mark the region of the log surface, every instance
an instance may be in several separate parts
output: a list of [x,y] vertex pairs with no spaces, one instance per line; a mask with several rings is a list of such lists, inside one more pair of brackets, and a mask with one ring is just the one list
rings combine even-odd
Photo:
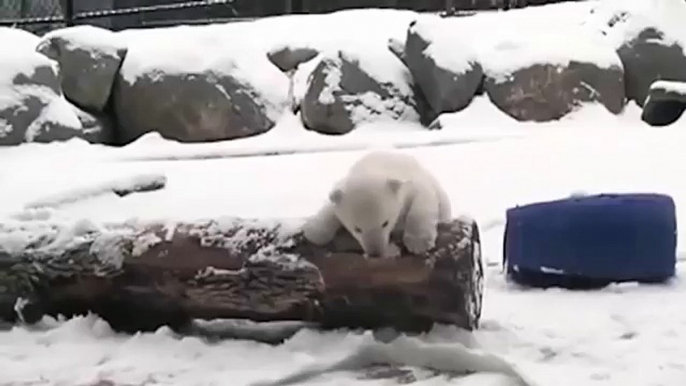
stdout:
[[478,227],[474,221],[462,218],[440,226],[436,248],[419,257],[404,252],[398,259],[366,259],[350,235],[343,230],[330,245],[318,247],[306,242],[295,223],[230,218],[196,223],[121,225],[100,228],[84,222],[69,228],[57,226],[0,226],[0,320],[32,322],[44,315],[72,315],[93,312],[104,318],[117,330],[130,331],[153,330],[163,325],[181,329],[193,319],[249,319],[255,321],[296,320],[314,322],[326,328],[369,328],[392,327],[405,331],[425,331],[437,322],[473,329],[477,327],[481,311],[483,276]]

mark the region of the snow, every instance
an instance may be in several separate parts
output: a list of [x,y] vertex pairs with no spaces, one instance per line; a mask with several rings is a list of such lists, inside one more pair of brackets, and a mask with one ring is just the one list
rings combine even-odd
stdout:
[[[252,230],[257,229],[262,229],[275,235],[273,242],[275,245],[286,246],[291,236],[296,233],[300,225],[299,221],[293,221],[270,219],[266,216],[255,219],[246,219],[240,220],[235,217],[229,217],[213,216],[221,218],[210,221],[207,226],[193,231],[189,234],[198,238],[202,246],[211,246],[223,248],[235,251],[243,250],[245,246],[259,240],[260,236]],[[262,247],[257,253],[271,253],[271,245]],[[233,236],[227,239],[225,236],[230,230]]]
[[[36,36],[27,32],[10,28],[0,27],[0,47],[3,51],[3,64],[0,70],[0,85],[3,89],[8,88],[12,85],[15,77],[19,74],[25,74],[29,75],[38,68],[55,66],[55,62],[36,52],[35,48],[40,39]],[[0,104],[0,108],[3,108],[4,104]]]
[[348,61],[357,65],[374,80],[383,85],[389,85],[395,88],[402,95],[413,95],[410,86],[412,81],[410,73],[403,63],[387,49],[381,51],[359,52],[355,52],[355,50],[348,49],[341,52],[343,58]]
[[[409,11],[375,10],[364,11],[350,10],[322,16],[298,15],[278,17],[251,22],[240,22],[206,26],[182,26],[152,29],[128,30],[119,33],[129,48],[120,73],[126,82],[132,83],[144,74],[151,75],[155,78],[170,74],[201,73],[214,72],[235,76],[253,86],[267,107],[270,118],[276,119],[289,104],[289,78],[268,61],[266,53],[283,46],[315,48],[327,57],[338,57],[339,50],[357,61],[363,70],[380,83],[390,83],[397,87],[402,95],[409,95],[409,72],[402,64],[386,47],[388,36],[404,38],[407,26],[417,14]],[[301,66],[294,77],[306,81],[317,62],[317,58],[310,61],[315,65]],[[304,94],[304,85],[300,86],[296,83],[295,98],[299,100]],[[357,33],[351,35],[347,32],[353,24]]]
[[588,22],[590,11],[601,2],[595,1],[587,1],[579,3],[511,10],[507,12],[487,12],[473,16],[440,19],[434,16],[423,16],[417,24],[420,34],[430,36],[433,43],[426,50],[448,68],[452,67],[465,69],[471,61],[477,60],[488,75],[500,79],[517,70],[537,64],[549,64],[565,66],[571,61],[586,63],[592,63],[601,68],[622,67],[621,63],[609,41],[597,35],[597,26]]
[[[486,265],[486,285],[482,328],[473,335],[480,347],[509,361],[536,384],[575,385],[681,385],[686,376],[681,359],[686,353],[684,299],[686,287],[680,278],[667,285],[615,285],[599,291],[525,290],[504,282],[500,266],[505,210],[516,205],[568,196],[574,192],[656,191],[672,195],[677,203],[680,241],[685,239],[686,193],[682,181],[684,121],[657,131],[640,122],[638,108],[631,104],[620,117],[589,105],[560,122],[537,124],[496,119],[483,97],[464,111],[447,117],[445,130],[428,132],[416,128],[370,125],[358,134],[356,146],[347,148],[344,135],[337,150],[326,135],[303,140],[303,153],[268,157],[255,155],[221,158],[165,160],[130,159],[133,154],[143,155],[155,148],[166,154],[182,153],[185,145],[157,140],[140,147],[114,149],[72,141],[52,145],[32,144],[2,150],[0,212],[3,223],[19,223],[26,228],[57,224],[74,224],[84,218],[96,224],[128,221],[192,221],[226,215],[254,218],[300,218],[316,211],[332,183],[367,149],[393,145],[417,157],[435,172],[451,196],[457,213],[467,213],[481,224],[482,250]],[[10,382],[28,382],[41,378],[80,385],[100,379],[136,384],[152,379],[163,382],[204,385],[231,379],[240,385],[277,378],[316,363],[332,363],[363,345],[371,337],[343,331],[323,333],[305,329],[279,347],[241,341],[206,342],[196,337],[179,337],[162,328],[158,332],[128,336],[113,333],[95,316],[64,321],[46,321],[41,329],[19,327],[0,333],[0,367],[10,369],[2,375]],[[139,174],[164,174],[168,184],[162,190],[120,198],[113,194],[96,196],[67,204],[36,219],[17,220],[14,216],[49,191],[61,192]],[[191,156],[229,149],[236,143],[248,147],[258,144],[256,139],[192,146]],[[442,327],[420,339],[424,342],[455,342],[460,333]],[[319,377],[320,384],[364,384],[344,372]],[[461,380],[464,385],[481,386],[497,380],[474,376]],[[686,272],[684,245],[680,242],[678,274]],[[449,381],[442,377],[422,380],[419,384],[442,385]],[[263,137],[263,143],[280,142],[285,137]],[[317,137],[323,142],[318,152],[311,152]],[[293,124],[293,120],[283,120],[280,125]],[[476,131],[483,137],[473,140]],[[279,127],[293,132],[295,127]]]
[[[248,86],[248,90],[254,91],[252,99],[265,106],[267,115],[271,119],[276,120],[288,105],[289,79],[267,60],[265,52],[253,47],[235,47],[231,44],[234,40],[217,42],[204,34],[213,34],[212,28],[188,27],[183,26],[166,29],[167,34],[159,34],[157,30],[124,31],[121,35],[127,43],[128,51],[119,73],[126,83],[133,84],[139,77],[146,76],[157,82],[166,76],[202,74],[212,80],[222,76],[229,76]],[[238,40],[250,40],[245,35]],[[221,85],[217,82],[217,87],[221,89]]]
[[79,25],[77,26],[63,28],[51,31],[45,34],[37,46],[37,50],[41,50],[43,46],[51,43],[54,39],[58,39],[64,42],[66,50],[84,49],[90,51],[96,55],[106,55],[112,57],[118,57],[120,50],[127,48],[125,42],[119,35],[106,29],[88,25]]
[[[382,51],[383,55],[360,55],[356,53],[342,50],[335,52],[332,57],[322,54],[301,66],[294,75],[294,98],[299,101],[303,99],[312,80],[311,74],[314,68],[321,63],[323,67],[324,85],[317,101],[324,105],[331,105],[335,103],[337,97],[345,103],[345,107],[350,110],[350,118],[356,126],[370,122],[395,121],[399,119],[411,122],[419,122],[419,115],[414,108],[408,105],[407,100],[412,98],[413,92],[410,85],[412,81],[408,69],[397,59],[392,63],[394,67],[403,67],[402,71],[395,68],[390,71],[375,73],[364,73],[380,84],[378,85],[390,95],[383,98],[373,91],[352,94],[350,90],[343,90],[342,82],[344,61],[365,71],[377,69],[369,64],[388,56],[388,52]],[[351,71],[350,76],[356,77],[355,72]]]
[[[77,112],[73,109],[71,104],[60,94],[56,94],[53,89],[46,85],[13,85],[9,83],[2,84],[3,79],[0,77],[0,110],[8,110],[21,111],[27,109],[25,102],[31,98],[34,98],[45,104],[37,116],[26,129],[24,136],[25,141],[34,141],[42,132],[47,127],[51,125],[56,125],[64,127],[78,129],[83,127],[78,117]],[[0,123],[0,138],[10,135],[12,131],[9,123],[5,124]],[[20,69],[14,76],[24,73]]]
[[132,249],[131,256],[136,257],[141,256],[151,248],[157,245],[163,241],[162,239],[155,234],[151,232],[152,233],[146,233],[137,238],[135,243]]
[[[367,123],[345,136],[327,136],[304,130],[297,116],[285,111],[272,131],[252,138],[204,144],[181,144],[150,133],[122,149],[89,144],[81,140],[0,148],[0,249],[11,252],[26,248],[40,232],[55,238],[51,247],[61,248],[73,237],[87,237],[109,225],[161,222],[167,240],[181,222],[216,220],[202,236],[209,243],[223,243],[215,231],[230,227],[235,216],[275,225],[274,219],[286,219],[282,235],[286,237],[298,221],[318,209],[332,185],[366,150],[387,146],[414,155],[433,171],[450,195],[456,216],[464,214],[474,218],[480,226],[482,254],[486,270],[481,328],[470,335],[449,326],[438,326],[430,333],[407,339],[423,349],[474,347],[503,358],[535,385],[578,386],[682,386],[686,380],[686,310],[684,306],[686,263],[686,188],[683,183],[686,117],[657,131],[640,120],[641,111],[633,102],[618,116],[611,115],[602,106],[589,104],[558,121],[541,124],[517,122],[495,108],[486,97],[477,97],[466,110],[440,117],[441,130],[428,131],[414,123]],[[289,375],[295,370],[332,364],[372,343],[371,333],[288,328],[294,335],[279,346],[243,340],[214,340],[194,335],[180,337],[164,327],[153,333],[116,334],[100,319],[92,315],[68,320],[46,318],[37,326],[8,326],[0,331],[0,384],[94,385],[103,384],[247,385]],[[536,290],[522,288],[504,281],[501,263],[506,209],[519,205],[582,194],[637,191],[669,194],[675,199],[678,223],[678,276],[666,285],[621,284],[594,291]],[[235,64],[240,74],[256,84],[268,99],[277,102],[288,93],[288,79],[262,56],[273,46],[286,43],[325,50],[337,44],[354,53],[377,50],[390,54],[370,73],[381,74],[383,64],[398,69],[386,45],[389,37],[402,40],[414,13],[376,10],[343,12],[320,17],[288,16],[255,22],[263,33],[257,34],[248,23],[207,27],[183,27],[123,32],[134,53],[125,70],[130,81],[144,71],[204,71],[218,64]],[[485,49],[517,47],[516,53],[529,52],[517,44],[544,31],[591,33],[593,27],[583,23],[598,0],[505,12],[493,12],[446,21],[465,28],[481,42],[477,48],[480,61]],[[454,380],[411,365],[438,365],[453,355],[423,356],[404,346],[390,353],[414,370],[418,385],[511,386],[511,380],[492,374],[477,374]],[[164,189],[121,197],[105,188],[139,180],[137,176],[164,177]],[[335,372],[305,383],[311,385],[357,385],[393,383],[359,380],[352,372]],[[112,232],[95,240],[93,253],[116,268],[122,257],[111,253]],[[138,253],[161,241],[162,235],[145,237],[135,248]],[[268,248],[255,259],[274,258]],[[297,89],[307,75],[295,73]]]
[[318,100],[321,103],[325,105],[331,105],[335,103],[335,96],[333,92],[340,91],[340,84],[342,76],[340,68],[340,58],[323,58],[322,61],[325,75],[323,88]]
[[679,43],[686,47],[686,32],[683,28],[683,20],[686,15],[686,4],[679,1],[665,0],[626,1],[618,0],[607,0],[594,3],[597,5],[592,9],[589,19],[585,20],[584,24],[607,36],[608,41],[612,43],[615,47],[619,47],[622,43],[630,41],[646,28],[654,28],[666,34],[665,38],[661,40],[661,44],[668,45]]
[[[297,69],[290,77],[291,91],[292,95],[291,96],[294,107],[295,106],[299,105],[306,93],[309,86],[309,82],[310,76],[320,62],[324,59],[322,54],[320,54],[308,62],[300,64]],[[324,104],[327,100],[325,96]]]
[[61,95],[56,94],[46,87],[39,87],[33,86],[31,92],[25,92],[25,95],[33,95],[44,101],[47,105],[41,110],[39,115],[32,122],[26,130],[25,139],[30,142],[35,140],[45,128],[54,125],[70,128],[81,129],[82,125],[77,113],[70,103]]
[[93,185],[82,188],[72,188],[67,191],[52,195],[27,204],[26,209],[32,209],[44,207],[49,207],[53,208],[100,195],[111,193],[115,194],[118,192],[131,192],[144,187],[153,186],[158,186],[163,187],[166,183],[165,175],[157,173],[158,174],[137,174],[114,180],[110,180],[93,186]]
[[512,380],[518,381],[520,386],[531,386],[529,381],[520,375],[515,367],[500,358],[458,342],[426,344],[415,339],[400,336],[394,340],[380,344],[376,342],[367,342],[359,347],[353,352],[335,363],[328,365],[315,365],[276,381],[253,383],[252,386],[278,386],[288,384],[301,384],[316,376],[326,372],[357,369],[380,363],[385,363],[397,366],[410,366],[430,369],[438,371],[450,372],[453,376],[457,375],[464,376],[474,372],[505,375]]
[[550,33],[533,38],[529,36],[525,38],[519,37],[500,43],[487,52],[483,52],[480,57],[485,73],[491,77],[501,81],[514,72],[521,69],[528,68],[534,65],[548,65],[566,67],[572,62],[589,63],[605,69],[615,68],[623,69],[622,62],[612,46],[599,39],[593,39],[580,36],[570,39],[568,33]]
[[27,86],[15,85],[14,80],[18,75],[31,76],[36,69],[52,66],[52,62],[47,58],[37,53],[26,51],[18,50],[6,52],[3,56],[3,65],[0,69],[0,109],[5,109],[21,101],[21,97],[18,97]]
[[452,20],[441,18],[437,16],[425,16],[417,19],[416,23],[409,29],[429,43],[423,54],[432,59],[437,66],[457,74],[462,74],[472,69],[474,65],[478,60],[475,49],[470,46],[471,41],[464,35],[465,30]]
[[0,46],[4,49],[34,49],[40,40],[39,37],[31,33],[18,28],[0,27],[0,33],[3,37],[0,41]]
[[[59,86],[57,76],[54,79],[54,84],[39,84],[32,81],[36,71],[49,69],[57,73],[57,63],[34,50],[40,39],[36,36],[26,32],[9,28],[0,28],[0,47],[3,51],[2,62],[0,69],[0,111],[5,110],[6,114],[18,112],[27,109],[27,100],[34,97],[47,105],[40,110],[40,114],[31,122],[24,135],[25,140],[32,141],[40,134],[40,130],[47,124],[55,124],[70,128],[82,128],[81,124],[76,113],[67,100],[60,93],[56,93],[53,88]],[[8,120],[3,118],[0,122],[0,138],[11,135],[12,129]]]
[[650,89],[653,90],[660,89],[669,92],[673,92],[682,95],[686,96],[686,82],[674,81],[659,80],[652,83]]
[[374,92],[366,92],[352,96],[345,95],[340,98],[344,101],[359,102],[359,104],[351,103],[352,106],[351,119],[358,127],[361,123],[394,122],[400,120],[411,122],[419,122],[419,115],[414,109],[407,105],[397,96],[389,99],[384,99]]
[[[320,52],[319,56],[300,66],[293,76],[292,99],[301,100],[306,91],[309,77],[321,58],[337,58],[340,53],[354,60],[362,70],[380,83],[394,85],[400,97],[412,95],[412,81],[408,70],[388,48],[389,40],[404,41],[410,22],[418,20],[416,29],[432,41],[426,52],[438,65],[459,73],[468,70],[478,60],[489,74],[499,77],[536,63],[568,64],[570,60],[593,63],[604,68],[622,65],[611,46],[599,44],[589,28],[582,25],[592,6],[585,3],[573,5],[562,4],[553,10],[549,7],[532,10],[515,10],[505,13],[487,13],[475,16],[442,19],[409,11],[377,10],[351,10],[322,15],[291,15],[250,22],[242,22],[203,26],[184,26],[123,31],[119,34],[130,48],[121,70],[122,77],[131,84],[144,74],[156,79],[168,74],[201,73],[214,72],[236,76],[254,87],[259,98],[267,105],[270,118],[276,120],[289,104],[291,97],[291,80],[267,60],[267,53],[284,46],[313,48]],[[416,113],[395,98],[384,104],[372,97],[364,99],[354,113],[355,122],[400,118],[411,121],[417,121]],[[572,31],[576,39],[566,39],[569,33],[554,37],[550,31]],[[331,100],[332,95],[325,91],[321,96],[323,103]],[[354,24],[355,34],[348,33]],[[507,31],[519,31],[515,35]]]

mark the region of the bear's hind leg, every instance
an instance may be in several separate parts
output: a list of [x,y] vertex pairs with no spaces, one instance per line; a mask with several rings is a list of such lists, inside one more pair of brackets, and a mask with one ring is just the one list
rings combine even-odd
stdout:
[[316,245],[322,246],[332,241],[342,225],[334,212],[332,204],[327,203],[314,215],[308,219],[302,228],[303,234],[307,240]]

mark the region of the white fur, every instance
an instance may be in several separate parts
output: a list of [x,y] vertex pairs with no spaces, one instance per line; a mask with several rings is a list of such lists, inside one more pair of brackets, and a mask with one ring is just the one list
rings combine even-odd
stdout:
[[406,154],[383,151],[373,151],[364,156],[355,163],[344,178],[338,182],[331,192],[328,201],[303,227],[304,236],[311,242],[318,245],[324,245],[332,241],[337,231],[343,226],[355,237],[362,247],[366,255],[372,256],[393,257],[400,254],[399,248],[390,241],[390,233],[402,233],[404,246],[412,253],[418,254],[424,253],[435,246],[438,224],[451,220],[451,205],[447,195],[434,176],[413,157]]

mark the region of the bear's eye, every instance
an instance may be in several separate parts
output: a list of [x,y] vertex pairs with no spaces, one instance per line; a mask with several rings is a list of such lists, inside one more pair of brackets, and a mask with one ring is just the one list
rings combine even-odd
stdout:
[[362,233],[362,231],[359,227],[355,227],[354,230],[356,233]]
[[386,228],[388,226],[389,222],[387,219],[382,225],[382,228]]

